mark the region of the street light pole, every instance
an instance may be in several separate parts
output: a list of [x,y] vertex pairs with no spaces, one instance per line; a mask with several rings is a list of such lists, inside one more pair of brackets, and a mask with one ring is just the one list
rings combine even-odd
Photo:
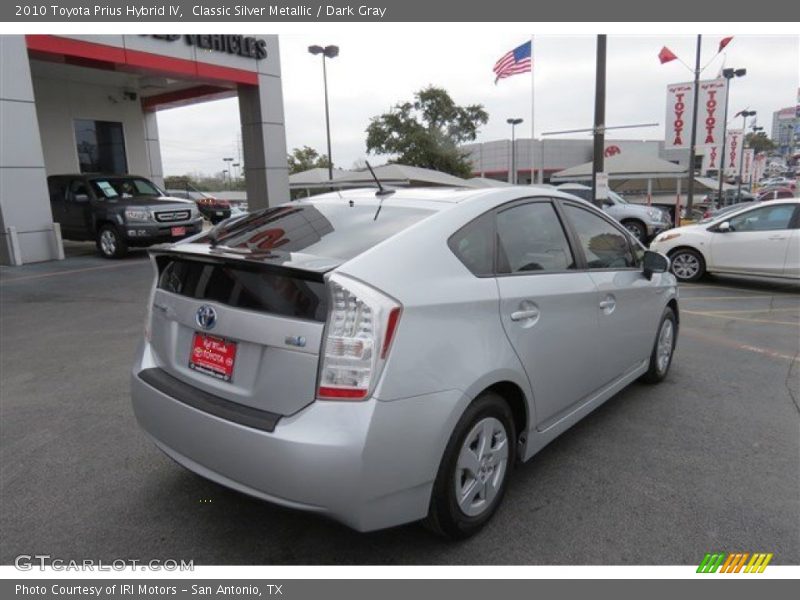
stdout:
[[726,100],[724,110],[723,128],[721,142],[721,149],[719,165],[718,184],[718,194],[717,203],[719,207],[723,207],[723,186],[725,166],[725,153],[728,115],[729,97],[730,82],[733,77],[741,77],[746,75],[746,68],[739,69],[727,68],[722,71],[723,76],[726,80]]
[[[222,160],[228,165],[228,169],[224,170],[223,173],[227,173],[228,175],[228,184],[229,190],[232,186],[231,185],[231,169],[230,165],[234,159],[231,157],[227,157]],[[223,178],[223,185],[224,183],[224,176]]]
[[324,47],[317,45],[312,45],[307,48],[310,53],[315,55],[322,54],[323,77],[324,91],[325,113],[327,141],[327,147],[328,169],[329,180],[333,180],[333,167],[331,147],[330,123],[326,64],[326,58],[335,58],[339,53],[339,47],[334,45],[329,45]]
[[757,115],[756,111],[743,110],[736,116],[742,116],[743,120],[742,137],[742,142],[740,150],[739,163],[739,174],[738,179],[736,201],[739,202],[741,198],[741,190],[743,167],[744,145],[746,134],[746,118]]
[[523,122],[523,118],[508,118],[507,123],[511,125],[511,184],[517,184],[516,158],[515,131],[515,126]]
[[597,36],[596,47],[596,72],[594,118],[593,135],[594,133],[593,150],[592,191],[592,202],[596,205],[601,205],[597,198],[597,174],[604,171],[604,154],[605,116],[606,76],[606,35],[601,34]]

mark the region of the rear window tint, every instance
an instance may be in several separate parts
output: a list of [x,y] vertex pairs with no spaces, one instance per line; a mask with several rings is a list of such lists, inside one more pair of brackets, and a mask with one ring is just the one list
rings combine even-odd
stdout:
[[285,316],[324,322],[327,315],[328,296],[323,282],[304,278],[294,274],[266,271],[255,266],[223,263],[212,263],[161,256],[157,260],[160,274],[158,282],[159,289],[191,298],[218,302],[229,306]]
[[222,225],[198,241],[209,243],[214,236],[218,245],[228,247],[267,251],[300,252],[316,256],[346,260],[354,257],[431,215],[435,211],[416,208],[392,206],[390,198],[384,202],[376,219],[376,206],[366,204],[350,206],[345,199],[341,204],[309,205],[288,205],[264,210]]
[[491,212],[481,216],[463,227],[449,238],[448,243],[451,250],[468,269],[476,276],[488,276],[493,275],[494,267],[494,216]]

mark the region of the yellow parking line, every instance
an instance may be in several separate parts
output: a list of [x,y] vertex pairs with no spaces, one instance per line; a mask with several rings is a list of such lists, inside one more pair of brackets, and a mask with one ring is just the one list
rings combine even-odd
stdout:
[[779,312],[800,311],[800,305],[796,307],[773,308],[767,309],[739,310],[725,310],[703,311],[709,314],[727,314],[732,313],[736,314],[741,313],[766,313]]
[[729,286],[713,285],[687,284],[679,284],[679,288],[687,290],[694,289],[706,289],[727,290],[765,295],[772,295],[772,292],[764,292],[743,288],[738,288]]
[[681,302],[685,301],[694,300],[721,300],[736,299],[734,300],[743,299],[760,299],[773,297],[768,295],[750,295],[748,296],[702,296],[698,297],[688,296],[681,296]]
[[700,311],[680,310],[681,314],[690,314],[692,315],[726,319],[753,322],[781,325],[788,325],[800,327],[800,322],[775,321],[773,320],[749,318],[745,317],[738,317],[724,314],[720,314],[704,311]]
[[736,349],[756,353],[771,358],[785,360],[800,363],[800,357],[790,355],[771,349],[739,343],[730,339],[707,334],[693,329],[684,328],[681,334]]

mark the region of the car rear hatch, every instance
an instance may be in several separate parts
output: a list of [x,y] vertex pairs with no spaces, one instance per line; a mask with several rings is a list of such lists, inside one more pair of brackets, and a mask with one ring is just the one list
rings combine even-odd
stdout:
[[319,353],[328,302],[322,271],[287,268],[263,259],[256,263],[221,253],[217,256],[183,252],[162,251],[153,254],[159,276],[153,300],[150,330],[152,351],[158,366],[168,374],[196,388],[229,401],[282,415],[292,414],[314,400]]
[[302,206],[279,207],[227,222],[193,242],[151,251],[157,274],[148,332],[155,362],[164,373],[200,391],[231,402],[280,415],[293,414],[315,400],[319,360],[329,303],[324,274],[433,212],[412,208],[396,210],[385,206],[377,223],[374,219],[375,208],[366,206],[359,210],[338,206],[317,208],[309,204]]

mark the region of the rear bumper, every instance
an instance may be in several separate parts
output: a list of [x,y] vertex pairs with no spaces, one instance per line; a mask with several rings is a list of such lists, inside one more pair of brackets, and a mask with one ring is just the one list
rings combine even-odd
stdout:
[[667,229],[672,228],[672,224],[661,222],[655,223],[649,222],[651,223],[646,223],[648,239],[651,239]]
[[143,381],[138,373],[154,366],[146,343],[132,374],[132,397],[134,412],[141,427],[152,437],[159,448],[181,465],[219,484],[283,506],[321,513],[360,531],[380,529],[424,518],[427,514],[431,491],[441,457],[463,395],[455,390],[390,402],[371,400],[363,402],[313,402],[298,413],[280,419],[271,433],[220,418],[175,399]]
[[231,208],[219,208],[204,206],[199,205],[198,207],[202,215],[212,221],[224,220],[231,216]]

